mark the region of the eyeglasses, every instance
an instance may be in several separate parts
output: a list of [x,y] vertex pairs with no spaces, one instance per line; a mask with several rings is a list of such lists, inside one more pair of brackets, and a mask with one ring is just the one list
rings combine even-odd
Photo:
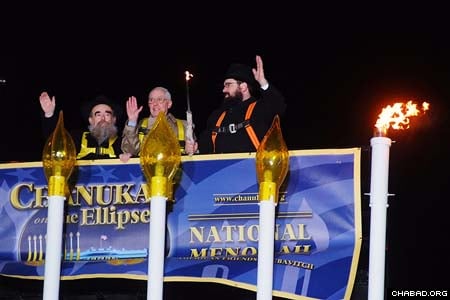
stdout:
[[157,98],[149,98],[148,102],[151,103],[155,102],[160,104],[164,102],[166,99],[161,97]]
[[224,83],[224,87],[228,88],[229,87],[233,84],[238,84],[238,85],[242,83],[243,82],[238,81],[235,81],[231,82],[226,82]]

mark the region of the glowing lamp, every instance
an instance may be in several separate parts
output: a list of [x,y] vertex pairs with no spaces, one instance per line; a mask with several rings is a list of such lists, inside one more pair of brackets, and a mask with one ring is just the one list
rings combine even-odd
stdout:
[[164,259],[165,249],[165,235],[166,203],[168,198],[173,196],[173,179],[181,161],[181,156],[178,141],[167,121],[164,113],[160,112],[152,128],[145,138],[141,147],[140,160],[141,167],[150,186],[150,209],[151,213],[150,220],[149,243],[147,299],[162,299],[163,293]]
[[151,196],[169,196],[172,185],[171,183],[181,162],[181,158],[178,141],[173,131],[167,121],[164,114],[161,112],[158,116],[153,127],[152,128],[145,138],[141,147],[140,160],[141,167],[146,178],[150,186]]
[[61,110],[56,127],[44,146],[42,158],[45,175],[48,181],[48,189],[47,222],[46,233],[47,237],[46,242],[43,299],[50,300],[59,300],[59,283],[62,252],[62,237],[64,214],[64,205],[65,195],[69,193],[68,186],[66,183],[71,174],[76,161],[76,151],[73,140],[69,133],[64,128],[63,114]]
[[44,172],[48,182],[48,195],[50,196],[54,195],[65,196],[65,190],[66,183],[71,174],[76,161],[76,150],[73,139],[64,127],[63,112],[61,111],[59,115],[58,121],[55,129],[48,139],[44,147],[42,157]]
[[275,207],[278,202],[278,190],[287,175],[289,160],[289,153],[283,138],[280,125],[279,117],[276,115],[271,127],[266,134],[257,150],[256,157],[256,168],[259,185],[259,206],[260,210],[259,217],[258,263],[257,272],[257,300],[267,300],[272,299],[273,275],[274,249],[275,215]]
[[267,201],[271,200],[278,204],[278,190],[286,177],[289,165],[289,154],[288,149],[284,141],[281,130],[278,114],[274,119],[271,127],[266,134],[259,147],[256,154],[256,168],[259,185],[259,201]]

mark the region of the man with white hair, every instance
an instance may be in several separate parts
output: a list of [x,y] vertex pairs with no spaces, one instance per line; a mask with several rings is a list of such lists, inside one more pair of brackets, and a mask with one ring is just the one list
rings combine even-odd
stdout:
[[169,111],[173,104],[170,92],[165,87],[155,87],[150,92],[148,98],[148,105],[150,113],[149,117],[139,120],[139,115],[143,108],[143,106],[138,107],[137,101],[134,96],[129,97],[126,103],[126,108],[128,119],[123,130],[122,141],[122,149],[123,153],[121,156],[122,161],[126,161],[131,157],[135,157],[139,155],[144,137],[150,130],[153,126],[156,119],[160,112],[164,113],[169,124],[179,141],[181,154],[192,154],[196,151],[192,148],[186,149],[186,143],[187,121],[175,118]]

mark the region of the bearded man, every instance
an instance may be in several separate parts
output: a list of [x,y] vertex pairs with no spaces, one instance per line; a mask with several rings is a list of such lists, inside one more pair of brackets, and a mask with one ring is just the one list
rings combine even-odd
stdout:
[[200,134],[198,144],[194,143],[194,150],[197,146],[200,154],[219,153],[231,153],[256,152],[259,144],[270,127],[276,114],[280,116],[285,112],[286,106],[285,99],[277,89],[265,79],[262,58],[256,55],[256,68],[253,69],[246,65],[240,64],[231,64],[224,77],[223,89],[224,99],[223,103],[218,109],[214,110],[208,118],[206,129]]
[[[89,160],[98,159],[118,158],[121,152],[120,148],[121,140],[116,124],[120,110],[114,102],[110,101],[106,96],[101,95],[96,97],[93,101],[86,102],[82,107],[82,112],[83,118],[89,122],[88,130],[80,133],[73,131],[71,134],[77,148],[77,159]],[[46,138],[50,135],[56,126],[57,118],[55,112],[56,104],[55,97],[50,97],[47,92],[42,92],[39,98],[41,107],[43,112],[43,133]]]

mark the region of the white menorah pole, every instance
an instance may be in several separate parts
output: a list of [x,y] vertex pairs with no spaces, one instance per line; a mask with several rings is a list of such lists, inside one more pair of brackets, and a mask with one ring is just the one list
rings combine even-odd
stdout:
[[275,212],[276,203],[272,199],[268,201],[260,201],[259,204],[260,209],[259,224],[258,260],[257,269],[257,300],[268,300],[272,299],[273,275],[274,249]]
[[62,250],[62,237],[64,214],[64,205],[65,197],[61,196],[53,195],[48,197],[47,234],[47,238],[45,254],[44,286],[43,293],[43,300],[59,300],[60,275]]
[[159,196],[152,196],[150,200],[150,208],[151,212],[150,223],[149,252],[148,266],[147,299],[156,300],[163,299],[163,288],[165,241],[166,204],[167,197]]
[[387,212],[388,202],[387,204],[388,190],[389,162],[389,151],[391,144],[391,139],[384,137],[372,137],[371,142],[372,151],[371,170],[370,203],[371,210],[370,221],[370,237],[369,260],[369,273],[368,296],[368,300],[380,300],[384,299],[385,263],[386,226]]

